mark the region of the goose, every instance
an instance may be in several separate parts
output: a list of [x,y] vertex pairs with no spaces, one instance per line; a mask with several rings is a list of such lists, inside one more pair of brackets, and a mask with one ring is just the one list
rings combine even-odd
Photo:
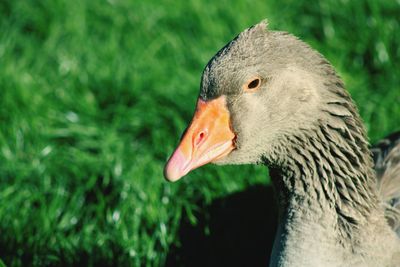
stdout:
[[391,267],[400,266],[400,147],[399,134],[384,141],[373,150],[377,168],[375,172],[372,156],[365,130],[355,104],[346,90],[342,81],[329,62],[320,54],[305,43],[287,32],[269,30],[265,20],[242,32],[218,52],[208,63],[203,71],[198,99],[193,119],[164,168],[164,176],[169,181],[176,181],[192,170],[210,162],[218,164],[263,164],[268,167],[278,204],[278,227],[271,255],[270,266],[319,266],[337,267],[348,266],[380,266]]

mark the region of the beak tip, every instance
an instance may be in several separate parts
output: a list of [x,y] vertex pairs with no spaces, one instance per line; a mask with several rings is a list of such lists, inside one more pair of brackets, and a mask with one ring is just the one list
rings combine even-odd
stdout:
[[164,169],[164,179],[165,177],[166,181],[171,182],[175,182],[181,178],[177,173],[170,170],[170,168],[168,168],[168,164],[167,164]]
[[186,159],[180,149],[177,149],[172,155],[168,161],[164,168],[164,176],[167,181],[171,182],[175,182],[187,173],[184,173],[183,168],[187,160]]

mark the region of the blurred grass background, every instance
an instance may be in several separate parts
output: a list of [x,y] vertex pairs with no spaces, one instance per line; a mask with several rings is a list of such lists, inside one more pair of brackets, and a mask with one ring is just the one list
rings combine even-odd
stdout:
[[256,1],[168,0],[164,1],[92,0],[80,1],[50,0],[34,1],[0,1],[0,258],[8,266],[163,266],[170,246],[180,244],[176,234],[183,214],[194,224],[202,206],[216,199],[245,189],[251,185],[268,183],[267,171],[262,167],[238,166],[217,167],[211,166],[202,167],[175,185],[164,182],[162,174],[163,165],[192,115],[197,96],[201,72],[208,60],[226,43],[242,30],[268,17],[271,29],[287,30],[300,37],[322,53],[335,65],[357,103],[373,142],[400,127],[400,1],[388,0],[337,1],[274,0]]

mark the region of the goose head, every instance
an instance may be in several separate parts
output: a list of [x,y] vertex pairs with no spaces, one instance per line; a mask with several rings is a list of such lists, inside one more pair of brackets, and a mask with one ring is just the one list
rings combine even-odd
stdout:
[[[210,162],[218,164],[255,164],[259,163],[282,164],[290,151],[286,149],[288,137],[307,131],[312,131],[317,125],[329,120],[327,113],[321,111],[327,108],[328,103],[339,103],[346,94],[342,89],[341,83],[327,61],[315,51],[295,37],[284,32],[269,31],[264,21],[244,31],[217,53],[209,62],[203,72],[196,110],[191,123],[183,135],[179,145],[166,164],[164,174],[167,180],[176,181],[193,169]],[[335,107],[335,112],[347,114],[347,108]],[[326,89],[331,84],[340,89],[330,90]]]

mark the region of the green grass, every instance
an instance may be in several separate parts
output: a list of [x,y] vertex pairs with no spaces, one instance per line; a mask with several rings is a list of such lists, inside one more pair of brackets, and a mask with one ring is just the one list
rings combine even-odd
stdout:
[[47,0],[39,1],[10,1],[0,2],[0,257],[7,266],[99,265],[118,266],[162,266],[171,244],[177,244],[177,230],[183,213],[194,223],[202,205],[257,183],[269,183],[264,167],[236,166],[219,167],[207,166],[195,171],[179,183],[167,184],[162,177],[163,166],[191,117],[197,97],[200,77],[203,67],[214,53],[243,29],[268,17],[270,28],[289,31],[300,37],[322,53],[335,65],[357,103],[373,142],[400,127],[400,46],[399,1],[388,0],[340,1],[335,0],[312,2],[304,0],[269,1],[199,1],[195,0],[161,1],[92,0],[80,1]]

